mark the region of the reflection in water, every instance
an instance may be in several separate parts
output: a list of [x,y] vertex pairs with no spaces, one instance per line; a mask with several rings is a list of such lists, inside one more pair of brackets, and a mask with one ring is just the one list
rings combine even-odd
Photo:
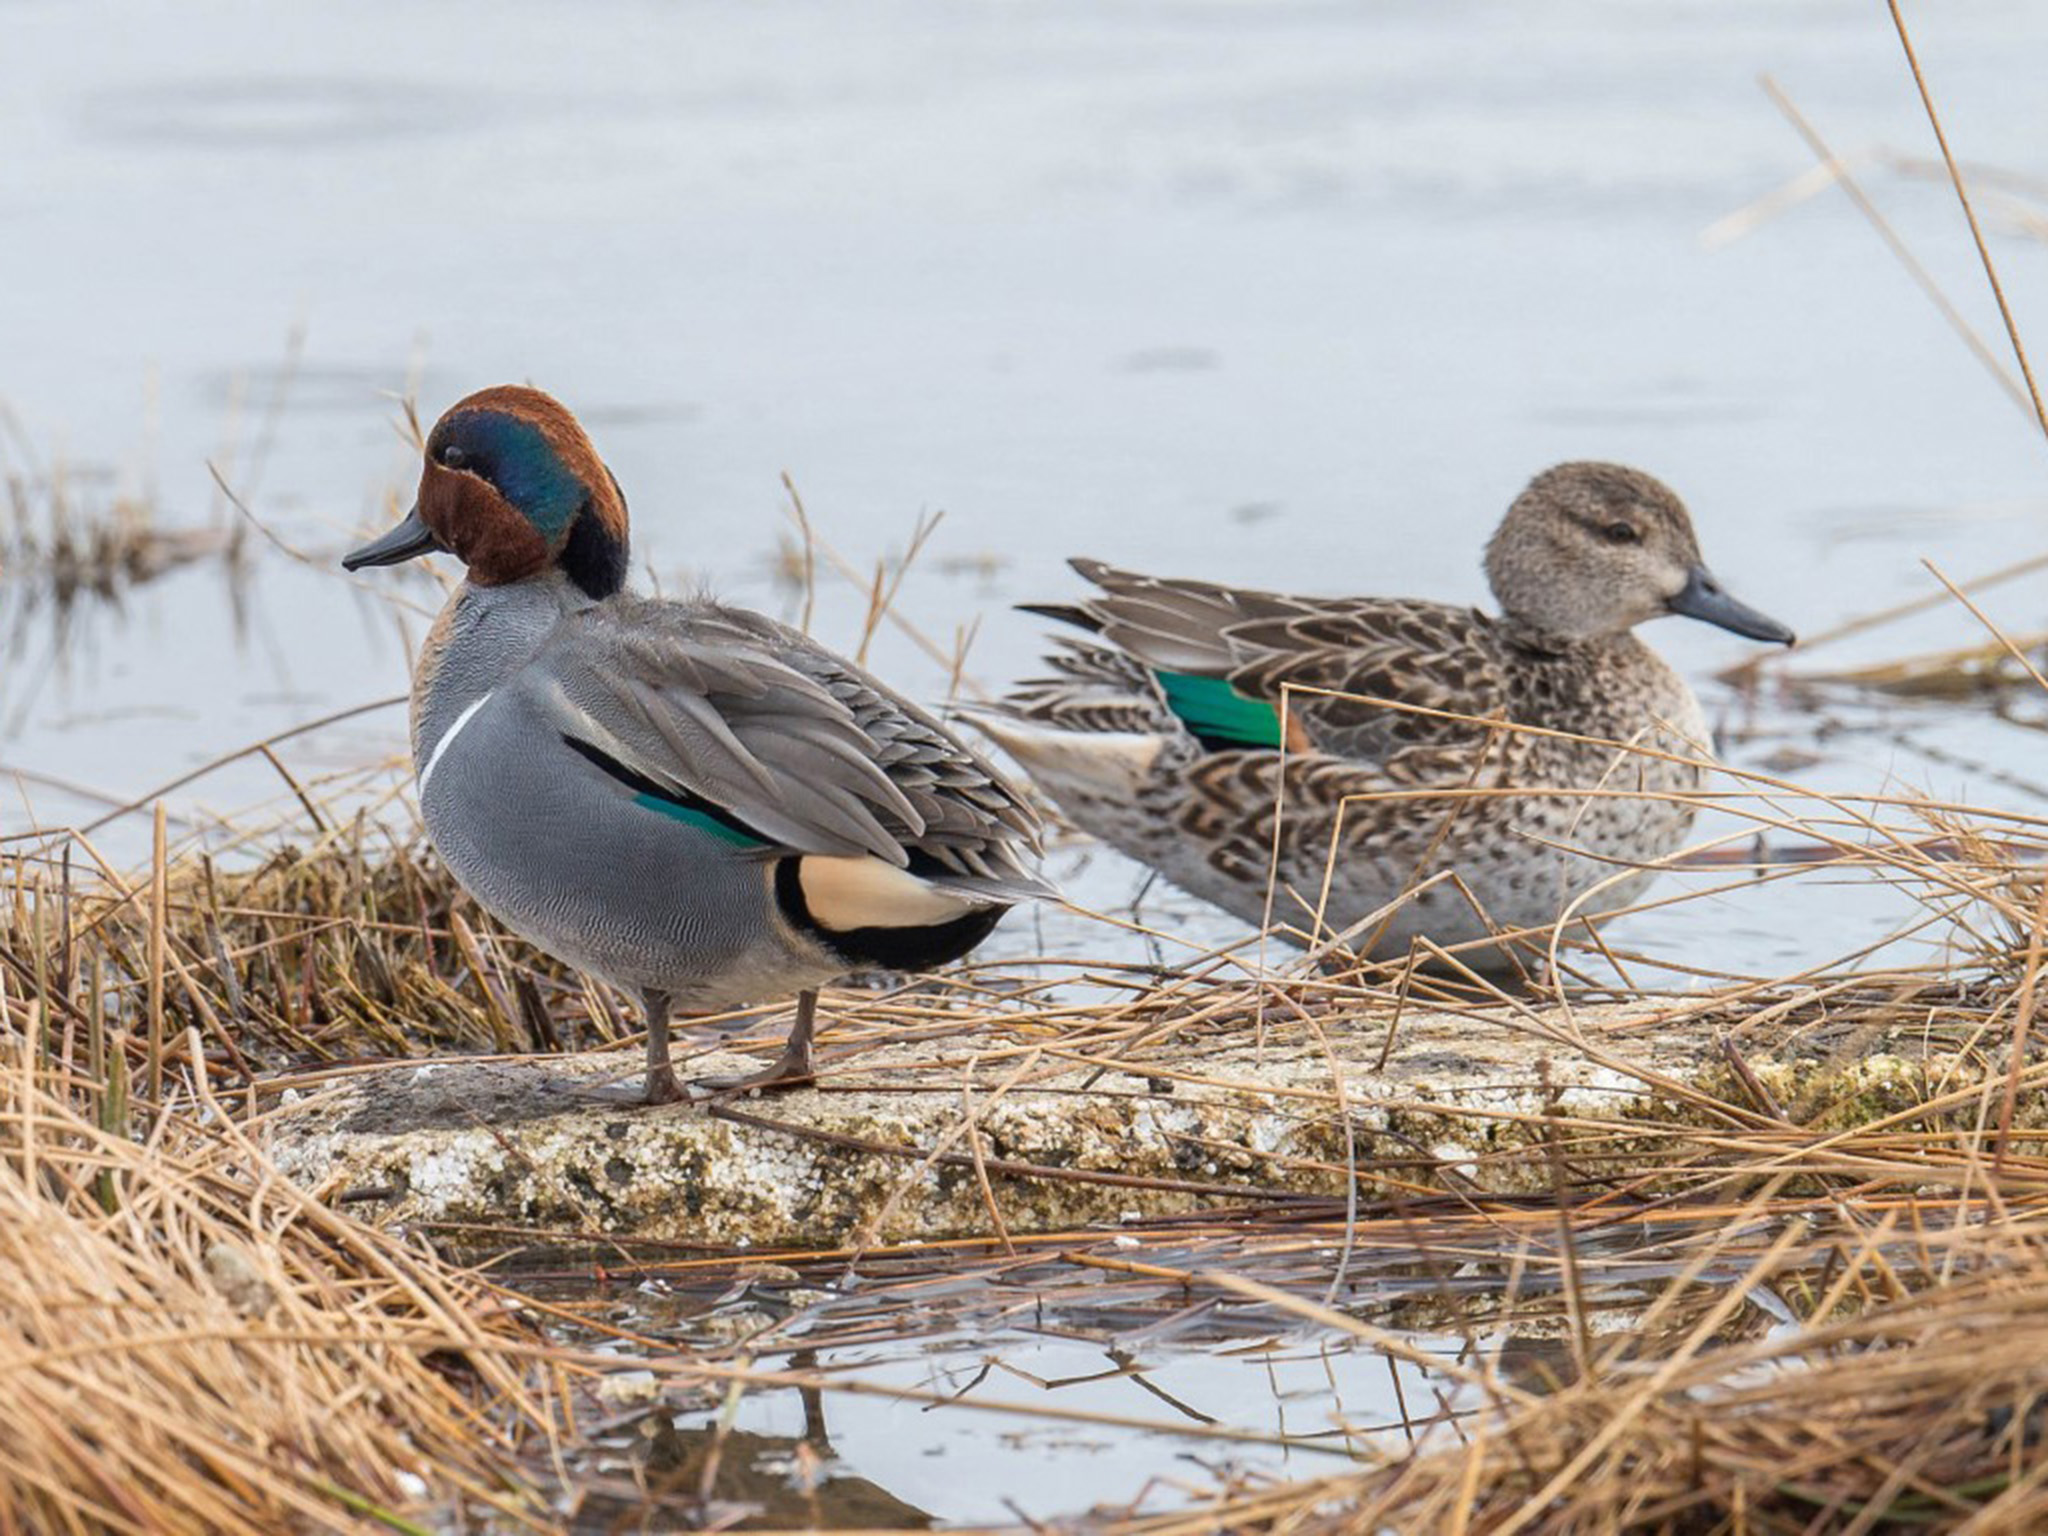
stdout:
[[[429,410],[487,382],[524,378],[574,397],[634,501],[637,566],[793,615],[808,562],[776,554],[787,472],[856,579],[819,565],[820,633],[851,650],[866,624],[874,564],[926,510],[949,514],[901,598],[931,648],[882,625],[872,661],[913,695],[946,696],[955,635],[976,635],[969,675],[995,687],[1037,665],[1039,633],[1006,605],[1059,590],[1069,553],[1280,589],[1477,597],[1473,549],[1512,489],[1543,463],[1588,456],[1636,461],[1679,482],[1762,606],[1815,633],[1930,590],[1923,555],[1955,574],[1989,570],[2037,547],[2037,448],[1839,200],[1819,199],[1727,250],[1695,237],[1809,164],[1752,80],[1779,71],[1843,144],[1925,137],[1884,28],[1866,7],[1553,1],[1466,26],[1466,6],[964,6],[909,0],[833,29],[821,5],[639,6],[628,46],[564,48],[553,28],[479,22],[480,8],[365,0],[346,8],[128,7],[115,40],[93,8],[11,6],[0,91],[23,151],[0,159],[10,281],[0,286],[1,390],[96,453],[149,418],[167,493],[56,557],[32,454],[9,458],[15,528],[0,535],[0,728],[7,767],[129,795],[278,730],[401,690],[425,620],[264,546],[253,622],[232,554],[225,602],[211,563],[208,457],[251,402],[275,401],[230,480],[295,548],[338,549],[405,492],[418,458],[390,428],[408,347],[430,330],[434,365],[412,381]],[[1575,1319],[1537,1238],[1513,1256],[1483,1232],[1429,1265],[1404,1230],[1397,1251],[1353,1254],[1337,1307],[1413,1346],[1402,1359],[1340,1326],[1130,1272],[1132,1234],[1072,1237],[1087,1260],[881,1260],[702,1288],[680,1269],[560,1282],[612,1324],[699,1354],[816,1370],[818,1384],[634,1410],[572,1471],[585,1532],[703,1525],[1011,1523],[1147,1502],[1395,1450],[1474,1407],[1466,1366],[1541,1392],[1638,1330],[1674,1259],[1595,1263]],[[1730,760],[1846,789],[1928,783],[1955,797],[2039,807],[2039,722],[1915,680],[1918,697],[1701,689]],[[1634,917],[1616,941],[1702,966],[1767,971],[1846,951],[1892,926],[1899,893],[1824,870]],[[1971,107],[1973,159],[2035,154],[2038,107],[2009,77],[2048,32],[2048,6],[1927,8],[1946,90]],[[1328,1222],[1143,1243],[1153,1264],[1252,1273],[1318,1304],[1341,1262]],[[1821,652],[1843,668],[1982,638],[1948,605]],[[1144,958],[1098,923],[1042,911],[1003,930],[1010,952]],[[292,769],[360,768],[401,744],[400,712],[286,748]],[[1166,965],[1244,929],[1160,886],[1145,899]],[[1923,251],[1956,234],[1945,188],[1889,181],[1886,209]],[[1126,907],[1139,872],[1085,849],[1058,871],[1081,902]],[[278,789],[257,760],[179,799],[239,807]],[[311,318],[307,358],[247,373],[300,304]],[[1702,683],[1732,652],[1706,636],[1670,635],[1674,661]],[[164,382],[142,409],[117,388],[155,357]],[[1759,1296],[1730,1331],[1772,1326]],[[1692,871],[1658,894],[1719,883]]]
[[[776,1378],[730,1394],[717,1383],[637,1408],[601,1433],[599,1450],[572,1471],[580,1531],[653,1529],[717,1519],[832,1525],[998,1523],[1168,1509],[1286,1477],[1325,1475],[1451,1436],[1490,1399],[1485,1380],[1540,1394],[1578,1377],[1581,1359],[1661,1359],[1694,1331],[1777,1229],[1760,1222],[1682,1292],[1664,1294],[1682,1265],[1689,1225],[1582,1237],[1576,1309],[1549,1241],[1450,1217],[1406,1227],[1407,1241],[1357,1249],[1337,1313],[1371,1324],[1371,1333],[1306,1319],[1295,1309],[1161,1278],[1222,1270],[1257,1278],[1284,1294],[1320,1304],[1337,1258],[1337,1227],[1323,1222],[1224,1223],[1187,1237],[1185,1220],[1069,1239],[1071,1246],[1007,1254],[974,1248],[924,1255],[911,1248],[869,1256],[849,1280],[844,1260],[648,1267],[569,1284],[574,1267],[533,1271],[520,1283],[666,1349],[758,1368]],[[1784,1320],[1782,1304],[1756,1289],[1716,1335],[1722,1343],[1754,1336]]]
[[[74,661],[98,647],[118,651],[123,639],[96,628],[101,620],[121,621],[129,594],[194,566],[211,566],[219,578],[213,601],[224,595],[238,645],[246,637],[248,561],[243,526],[217,519],[205,526],[167,526],[152,494],[127,491],[115,471],[60,463],[44,468],[17,445],[14,456],[0,453],[7,503],[0,529],[0,658],[13,685],[7,691],[0,737],[18,737],[42,711],[73,721],[101,705],[68,686]],[[166,700],[158,699],[128,709],[161,714]]]
[[[824,1393],[815,1385],[790,1389],[802,1409],[802,1432],[791,1436],[736,1428],[718,1416],[702,1426],[681,1427],[681,1417],[657,1412],[635,1421],[630,1430],[639,1442],[630,1467],[631,1493],[616,1487],[617,1478],[595,1476],[584,1482],[572,1529],[579,1533],[648,1531],[711,1526],[728,1529],[788,1529],[794,1527],[920,1529],[933,1525],[935,1517],[870,1480],[842,1468],[827,1427]],[[793,1370],[815,1369],[816,1355],[799,1350],[789,1358]]]

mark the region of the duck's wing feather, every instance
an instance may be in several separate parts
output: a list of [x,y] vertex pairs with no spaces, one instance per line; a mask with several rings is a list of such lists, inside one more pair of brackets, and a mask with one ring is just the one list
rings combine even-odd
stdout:
[[[1135,656],[1093,638],[1059,635],[1045,661],[1054,675],[1020,682],[1001,702],[997,712],[1018,718],[1037,721],[1071,732],[1156,734],[1180,729],[1167,705],[1151,670]],[[983,711],[965,710],[971,719]]]
[[1037,846],[1038,818],[1015,790],[936,720],[852,663],[764,616],[705,602],[617,599],[568,617],[544,664],[565,719],[600,738],[592,743],[643,778],[714,807],[782,851],[842,856],[864,854],[1007,901],[1052,891],[1026,864]]
[[1483,721],[1505,715],[1508,677],[1492,621],[1468,608],[1395,599],[1298,597],[1204,582],[1150,577],[1079,559],[1073,568],[1102,590],[1079,606],[1101,637],[1149,668],[1165,704],[1213,745],[1280,746],[1282,697],[1294,744],[1378,767],[1395,779],[1437,780],[1471,769],[1493,732]]
[[1103,590],[1058,616],[1082,623],[1072,615],[1084,616],[1104,639],[1157,669],[1200,675],[1222,675],[1233,663],[1223,632],[1242,623],[1312,612],[1309,601],[1284,595],[1193,580],[1152,577],[1078,557],[1069,562],[1075,571]]
[[1376,766],[1396,781],[1437,782],[1470,771],[1497,732],[1489,722],[1505,718],[1508,704],[1507,675],[1490,621],[1471,610],[1415,600],[1355,599],[1324,602],[1306,614],[1249,621],[1224,632],[1234,662],[1226,676],[1236,693],[1279,704],[1285,691],[1288,716],[1299,718],[1309,742],[1323,752]]
[[1076,604],[1026,605],[1024,610],[1087,630],[1088,636],[1061,635],[1047,661],[1057,675],[1023,683],[1000,703],[1000,712],[1072,732],[1144,735],[1190,731],[1214,747],[1280,745],[1279,717],[1264,702],[1238,697],[1224,679],[1234,664],[1224,633],[1235,624],[1306,611],[1298,601],[1274,594],[1196,581],[1155,578],[1077,557],[1069,564],[1102,591]]

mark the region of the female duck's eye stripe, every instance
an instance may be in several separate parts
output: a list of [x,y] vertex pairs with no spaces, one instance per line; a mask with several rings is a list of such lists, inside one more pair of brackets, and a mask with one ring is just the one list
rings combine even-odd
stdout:
[[419,774],[418,793],[423,796],[427,789],[430,778],[443,755],[458,735],[472,718],[492,696],[494,690],[481,696],[464,709],[437,742],[426,764]]

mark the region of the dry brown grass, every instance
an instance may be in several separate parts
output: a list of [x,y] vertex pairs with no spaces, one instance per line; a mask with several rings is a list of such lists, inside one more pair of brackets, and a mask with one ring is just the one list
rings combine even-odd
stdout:
[[[263,1154],[259,1078],[367,1055],[556,1049],[623,1038],[618,1002],[495,931],[415,842],[374,830],[389,786],[302,782],[262,743],[291,792],[292,831],[256,830],[216,861],[164,836],[149,869],[117,869],[80,836],[32,834],[0,853],[0,1532],[443,1528],[457,1521],[562,1530],[590,1437],[623,1421],[590,1413],[594,1380],[629,1365],[649,1376],[650,1415],[741,1389],[900,1397],[962,1413],[990,1407],[817,1367],[817,1353],[944,1325],[994,1333],[1022,1310],[1114,1320],[1118,1338],[1203,1318],[1220,1339],[1289,1328],[1427,1368],[1445,1393],[1402,1423],[1297,1437],[1007,1404],[1002,1410],[1224,1443],[1262,1441],[1343,1454],[1330,1472],[1271,1483],[1229,1473],[1170,1514],[1098,1513],[1112,1532],[1714,1533],[2015,1532],[2048,1529],[2048,1180],[2039,999],[2048,936],[2042,820],[1903,796],[1821,796],[1757,773],[1720,778],[1713,800],[1740,828],[1694,854],[1724,863],[1727,891],[1816,868],[1746,860],[1741,840],[1764,835],[1913,894],[1919,961],[1853,956],[1791,976],[1715,974],[1574,933],[1539,991],[1565,1006],[1562,1025],[1438,955],[1435,969],[1276,968],[1249,952],[1196,957],[1172,975],[1061,957],[1025,980],[879,997],[834,1040],[982,1037],[996,1073],[1012,1058],[1203,1079],[1202,1048],[1220,1038],[1373,1026],[1394,1049],[1406,1006],[1483,1006],[1629,1071],[1628,1039],[1570,1025],[1590,973],[1692,972],[1696,991],[1639,1001],[1635,1030],[1725,1029],[1728,1074],[1712,1083],[1657,1083],[1658,1107],[1632,1116],[1543,1112],[1548,1197],[1487,1194],[1492,1152],[1444,1165],[1426,1148],[1374,1144],[1337,1082],[1294,1107],[1344,1128],[1346,1198],[1051,1235],[1006,1229],[995,1190],[1015,1172],[984,1166],[967,1106],[959,1126],[991,1202],[991,1240],[781,1254],[788,1308],[724,1346],[635,1331],[603,1315],[604,1287],[650,1277],[723,1295],[761,1279],[757,1254],[608,1252],[605,1263],[528,1276],[582,1287],[568,1303],[534,1305],[280,1177]],[[47,571],[55,593],[116,589],[174,558],[142,504],[87,508],[61,479],[14,479],[6,559]],[[1911,1029],[1941,1066],[1884,1099],[1775,1093],[1746,1064],[1766,1044],[1842,1061]],[[1839,683],[1949,696],[2038,683],[2041,636],[1988,641],[1835,676]],[[615,1479],[622,1520],[696,1524],[744,1513],[716,1501],[725,1420],[673,1476]],[[886,618],[959,674],[967,638],[939,645],[894,612],[896,581],[824,551],[828,566],[872,594],[867,635]],[[1533,1370],[1485,1339],[1522,1326],[1564,1342]],[[2044,425],[2034,391],[1971,332],[1972,348]],[[804,589],[815,581],[819,547],[798,504]],[[1416,1329],[1466,1338],[1456,1359],[1418,1345]],[[1481,1147],[1498,1114],[1454,1109]],[[945,1147],[900,1148],[909,1178]],[[861,1292],[812,1296],[857,1265]],[[1856,186],[1816,137],[1829,177]],[[506,1245],[572,1235],[503,1231]]]
[[245,1078],[252,1071],[360,1058],[471,1050],[549,1050],[616,1040],[622,1028],[615,1004],[494,927],[415,840],[385,834],[361,814],[316,804],[312,788],[293,780],[298,826],[221,857],[197,850],[199,835],[166,839],[160,921],[152,897],[155,869],[123,870],[99,856],[90,839],[59,832],[19,836],[0,861],[0,973],[11,973],[14,989],[0,1004],[49,1056],[98,1079],[97,1038],[140,1059],[153,1036],[179,1061],[186,1029],[196,1030],[215,1069]]
[[0,1529],[19,1532],[274,1532],[286,1529],[357,1530],[372,1522],[407,1530],[457,1498],[529,1519],[531,1504],[505,1476],[521,1432],[546,1423],[516,1353],[530,1337],[489,1288],[402,1241],[354,1222],[276,1176],[254,1141],[257,1128],[235,1122],[203,1091],[138,1134],[81,1112],[77,1086],[39,1069],[14,1035],[0,1067]]
[[153,491],[146,485],[126,485],[120,476],[37,454],[4,401],[0,401],[0,485],[4,485],[4,513],[0,513],[0,577],[9,581],[22,608],[48,603],[62,611],[84,598],[118,599],[123,592],[193,562],[217,559],[233,570],[241,561],[243,539],[240,530],[217,519],[204,526],[166,526]]
[[[1752,1285],[1780,1284],[1809,1239],[1789,1226],[1690,1328],[1652,1354],[1615,1351],[1582,1378],[1542,1395],[1516,1391],[1482,1365],[1470,1373],[1470,1400],[1486,1404],[1457,1429],[1427,1436],[1415,1452],[1367,1471],[1227,1497],[1193,1512],[1127,1523],[1130,1536],[1206,1530],[1579,1533],[2036,1531],[2048,1521],[2048,1458],[2041,1453],[2048,1380],[2048,1271],[2041,1209],[1964,1212],[1938,1203],[1873,1215],[1802,1297],[1807,1314],[1797,1326],[1721,1347],[1717,1336]],[[1652,1311],[1684,1290],[1674,1281]]]

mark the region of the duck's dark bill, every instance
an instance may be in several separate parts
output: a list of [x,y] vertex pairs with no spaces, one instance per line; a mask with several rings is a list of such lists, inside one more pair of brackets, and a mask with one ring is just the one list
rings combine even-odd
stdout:
[[1705,566],[1694,566],[1682,590],[1668,601],[1669,611],[1706,622],[1755,640],[1790,645],[1796,638],[1793,631],[1775,620],[1729,595]]
[[398,525],[384,535],[344,556],[341,563],[346,570],[353,571],[366,567],[398,564],[438,549],[437,540],[414,507]]

